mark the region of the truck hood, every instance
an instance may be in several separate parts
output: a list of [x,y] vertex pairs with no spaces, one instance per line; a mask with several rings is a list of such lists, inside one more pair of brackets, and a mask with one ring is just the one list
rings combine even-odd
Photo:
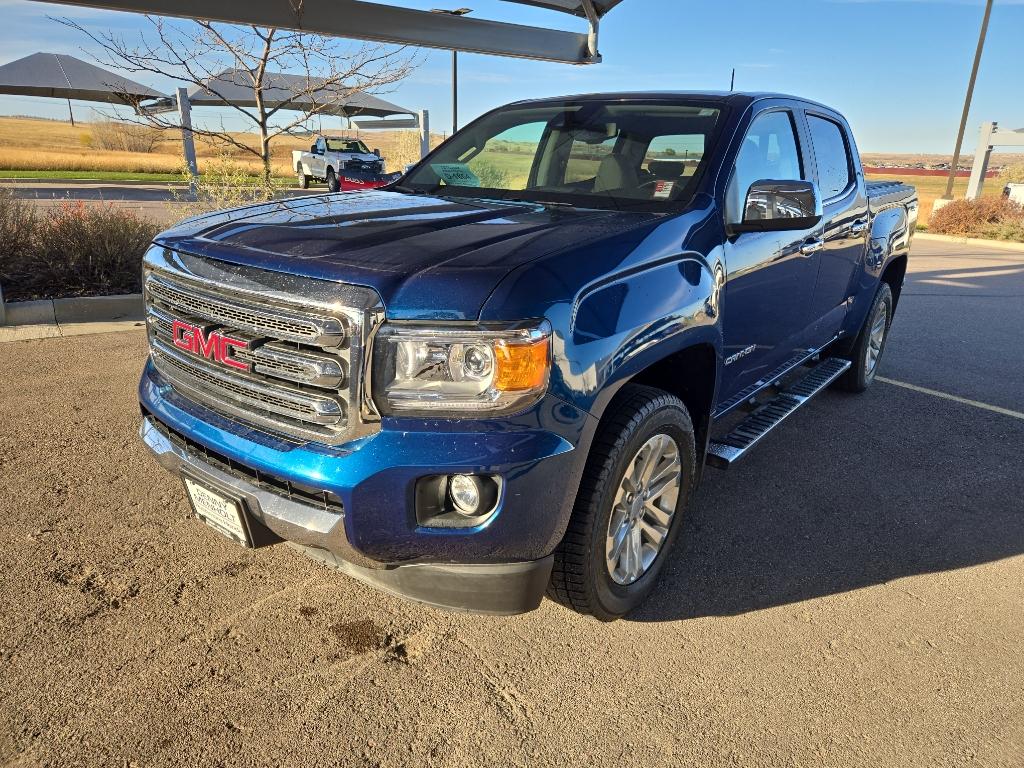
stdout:
[[662,217],[657,214],[571,208],[533,203],[410,195],[383,191],[309,196],[209,214],[185,220],[157,236],[156,243],[182,252],[288,273],[367,286],[376,290],[384,301],[388,316],[395,319],[475,319],[495,286],[514,269],[539,258],[648,224]]

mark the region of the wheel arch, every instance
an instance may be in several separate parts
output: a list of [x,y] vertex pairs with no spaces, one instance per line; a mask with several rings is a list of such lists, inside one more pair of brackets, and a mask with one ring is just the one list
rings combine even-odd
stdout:
[[719,370],[717,349],[710,343],[695,344],[674,352],[656,361],[629,379],[629,383],[650,386],[678,397],[685,405],[693,422],[698,470],[702,464],[710,431],[717,391]]
[[905,253],[892,258],[885,267],[880,277],[880,281],[888,284],[893,296],[893,310],[898,304],[900,295],[903,285],[908,265],[908,257]]

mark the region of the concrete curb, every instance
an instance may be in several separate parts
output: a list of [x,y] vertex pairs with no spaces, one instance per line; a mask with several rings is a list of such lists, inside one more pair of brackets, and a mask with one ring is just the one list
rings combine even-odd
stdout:
[[134,179],[127,180],[78,178],[71,179],[39,177],[0,177],[0,185],[17,186],[23,184],[37,184],[57,186],[64,185],[91,185],[127,186],[138,185],[161,187],[166,186],[171,187],[188,186],[188,182],[178,181]]
[[35,301],[24,301],[5,303],[6,325],[11,326],[34,325],[46,324],[55,326],[56,322],[53,300],[37,300]]
[[125,330],[141,326],[144,319],[144,308],[141,294],[120,295],[14,302],[3,304],[5,325],[0,326],[0,342]]
[[144,321],[130,321],[75,323],[62,325],[52,324],[42,324],[11,326],[0,327],[0,344],[22,341],[109,333],[131,331],[143,331],[145,327]]
[[135,294],[57,299],[53,300],[54,313],[57,324],[74,323],[120,321],[123,320],[142,320],[144,316],[144,307],[142,293]]
[[930,232],[919,232],[914,235],[914,239],[919,239],[927,241],[953,243],[964,245],[970,245],[979,247],[996,248],[1017,252],[1024,252],[1024,243],[1018,243],[1006,241],[960,237],[929,233]]

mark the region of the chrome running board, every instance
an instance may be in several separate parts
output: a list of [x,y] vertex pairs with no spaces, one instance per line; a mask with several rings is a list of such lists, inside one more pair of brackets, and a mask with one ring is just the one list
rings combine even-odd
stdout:
[[727,470],[732,464],[740,459],[766,435],[817,394],[823,390],[850,368],[852,362],[838,358],[827,358],[813,368],[810,372],[778,394],[775,398],[755,410],[746,417],[723,438],[709,442],[706,463],[710,466]]

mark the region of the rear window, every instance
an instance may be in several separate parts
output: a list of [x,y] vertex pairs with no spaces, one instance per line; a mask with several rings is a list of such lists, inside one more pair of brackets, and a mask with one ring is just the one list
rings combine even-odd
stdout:
[[705,142],[705,133],[692,133],[655,136],[646,151],[642,168],[659,179],[670,179],[692,176],[703,157]]
[[338,139],[327,139],[327,147],[330,151],[352,153],[369,153],[366,147],[360,140]]

